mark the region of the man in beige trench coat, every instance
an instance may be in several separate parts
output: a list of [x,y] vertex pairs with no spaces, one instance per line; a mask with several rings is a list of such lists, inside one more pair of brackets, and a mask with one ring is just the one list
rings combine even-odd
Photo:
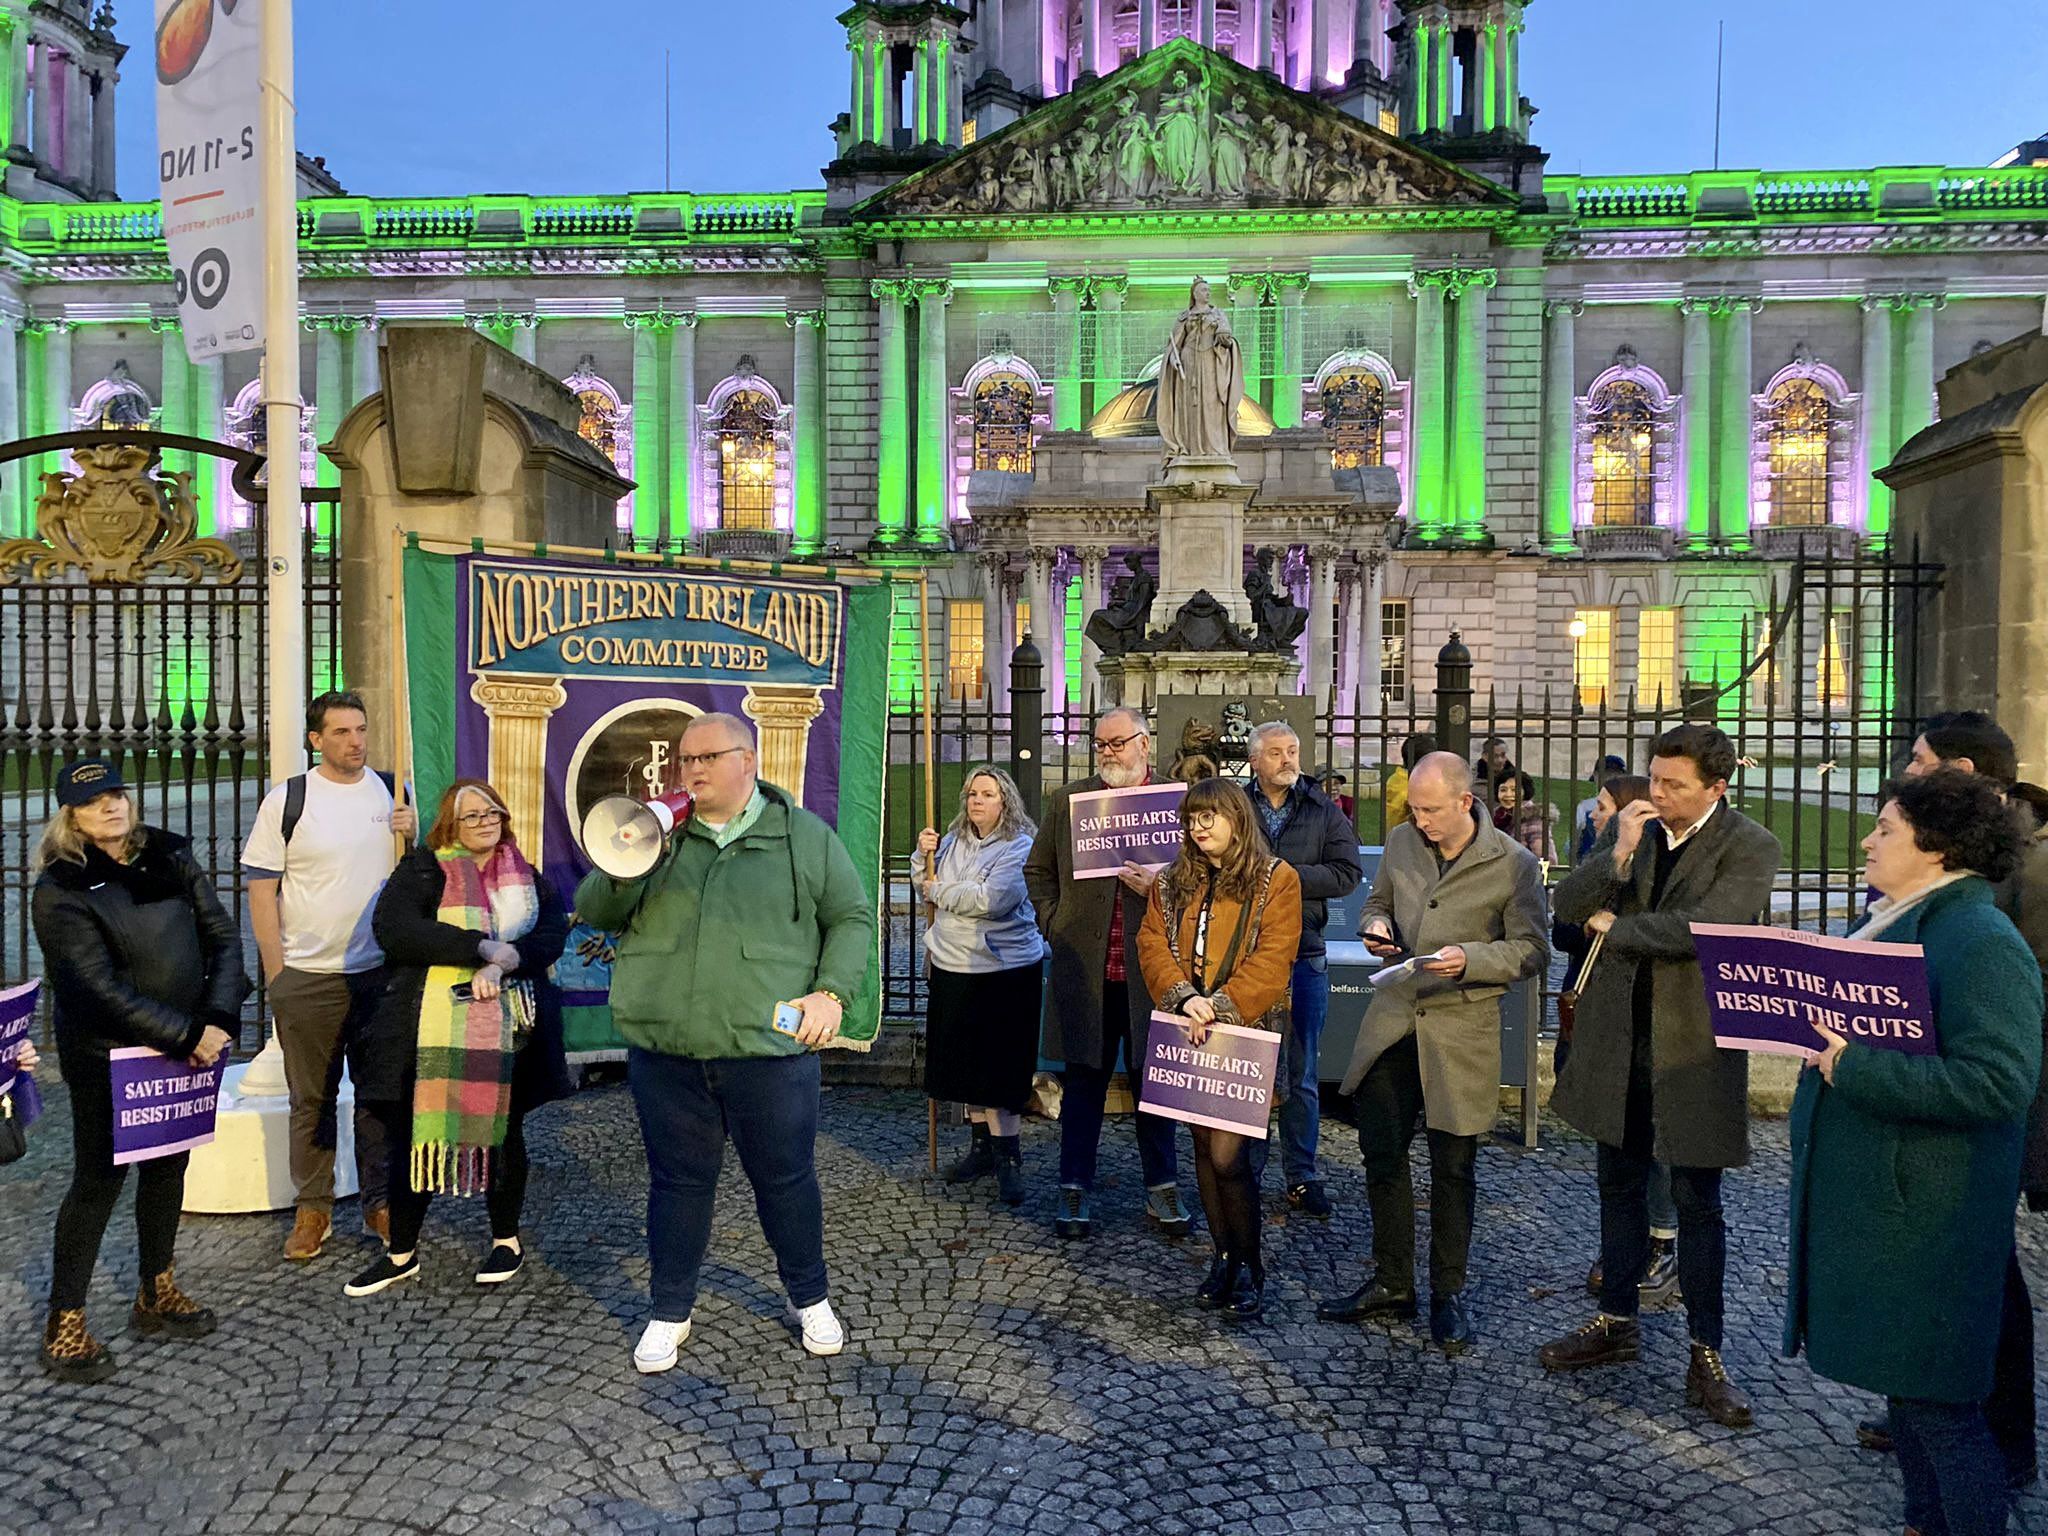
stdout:
[[1365,1015],[1342,1089],[1356,1094],[1355,1109],[1373,1219],[1375,1271],[1358,1290],[1318,1307],[1318,1316],[1338,1322],[1416,1313],[1414,1206],[1408,1151],[1419,1120],[1427,1123],[1431,1165],[1431,1338],[1449,1355],[1465,1350],[1473,1330],[1463,1293],[1476,1198],[1475,1164],[1479,1140],[1496,1122],[1501,1071],[1499,999],[1517,980],[1541,974],[1548,960],[1548,920],[1539,862],[1529,850],[1494,826],[1474,798],[1471,767],[1453,753],[1435,753],[1417,763],[1409,784],[1410,821],[1390,832],[1371,894],[1363,905],[1359,934],[1375,953],[1392,960],[1402,954],[1431,956],[1414,975],[1379,990]]

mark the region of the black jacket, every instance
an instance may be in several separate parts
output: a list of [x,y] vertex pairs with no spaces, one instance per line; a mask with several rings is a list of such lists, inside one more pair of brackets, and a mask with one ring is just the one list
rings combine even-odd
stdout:
[[[409,851],[392,872],[373,911],[373,931],[385,957],[385,991],[352,1066],[358,1095],[367,1102],[409,1100],[415,1076],[419,1013],[427,972],[431,966],[478,967],[481,931],[461,929],[440,921],[438,914],[446,882],[440,861],[431,848],[419,847]],[[513,943],[523,962],[512,978],[533,982],[537,1006],[536,1029],[519,1054],[513,1082],[514,1103],[522,1112],[573,1092],[565,1059],[560,991],[547,974],[564,949],[569,926],[565,906],[550,880],[537,872],[538,914],[534,928]]]
[[177,1058],[190,1055],[209,1023],[236,1033],[240,1004],[252,987],[244,972],[238,930],[182,836],[146,827],[143,849],[129,865],[120,864],[89,844],[84,864],[59,861],[44,869],[32,890],[32,917],[53,1002],[59,1056],[68,1076],[73,1062],[105,1062],[110,1049],[141,1045]]
[[[1347,895],[1359,886],[1363,877],[1357,833],[1348,816],[1304,775],[1292,786],[1278,836],[1272,839],[1273,852],[1297,871],[1302,888],[1302,926],[1297,958],[1319,958],[1326,954],[1324,935],[1329,900]],[[1255,780],[1247,786],[1257,801],[1265,799]]]

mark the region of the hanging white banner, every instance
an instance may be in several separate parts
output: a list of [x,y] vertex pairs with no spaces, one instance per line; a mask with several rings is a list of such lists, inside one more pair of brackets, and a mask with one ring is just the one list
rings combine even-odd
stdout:
[[162,221],[187,353],[193,362],[264,345],[263,243],[259,144],[261,0],[156,0],[155,56]]

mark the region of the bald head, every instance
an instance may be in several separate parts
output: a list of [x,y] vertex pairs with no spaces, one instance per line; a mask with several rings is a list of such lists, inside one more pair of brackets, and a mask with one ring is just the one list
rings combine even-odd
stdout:
[[1437,791],[1447,798],[1470,794],[1475,786],[1470,765],[1459,755],[1447,752],[1434,752],[1421,758],[1411,772],[1411,799],[1418,789]]

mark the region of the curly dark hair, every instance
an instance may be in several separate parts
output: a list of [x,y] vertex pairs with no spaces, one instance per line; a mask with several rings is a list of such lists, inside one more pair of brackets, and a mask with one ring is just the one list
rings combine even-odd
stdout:
[[1652,759],[1683,757],[1691,759],[1703,786],[1731,780],[1738,765],[1738,755],[1730,738],[1716,727],[1698,724],[1687,724],[1668,730],[1655,741],[1651,753]]
[[1945,871],[1969,871],[1997,883],[2017,869],[2024,851],[2025,833],[1995,783],[1982,775],[1944,769],[1900,781],[1893,790],[1891,802],[1912,831],[1916,848],[1941,857]]

